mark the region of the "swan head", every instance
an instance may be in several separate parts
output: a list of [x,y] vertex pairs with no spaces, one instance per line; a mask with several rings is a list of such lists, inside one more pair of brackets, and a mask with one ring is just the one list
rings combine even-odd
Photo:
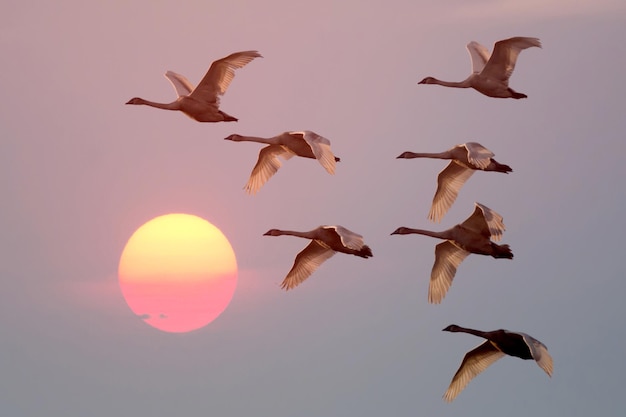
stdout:
[[279,236],[282,234],[280,230],[276,229],[270,229],[270,230],[263,234],[263,236]]
[[129,104],[135,105],[142,104],[144,103],[144,100],[138,97],[134,97],[124,104],[130,105]]
[[456,325],[453,324],[448,326],[445,328],[441,330],[443,331],[454,332],[458,332],[460,331],[460,327]]
[[236,141],[240,141],[242,140],[242,136],[237,134],[232,134],[230,135],[223,140],[227,140]]
[[412,234],[411,229],[410,229],[406,227],[400,227],[395,230],[395,231],[391,233],[391,235],[395,235],[400,234],[398,235]]
[[420,84],[435,84],[437,80],[433,77],[427,77],[425,78],[419,82],[417,83]]
[[410,159],[411,157],[412,152],[411,152],[405,151],[407,152],[404,152],[395,158],[398,159]]

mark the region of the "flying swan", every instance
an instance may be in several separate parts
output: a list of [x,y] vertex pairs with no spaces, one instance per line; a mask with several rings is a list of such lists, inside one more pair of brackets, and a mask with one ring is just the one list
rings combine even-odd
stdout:
[[489,240],[499,241],[505,229],[502,216],[480,203],[475,203],[475,209],[472,215],[462,223],[456,225],[449,229],[439,232],[401,227],[395,230],[392,235],[420,234],[446,240],[435,247],[435,261],[431,273],[428,295],[428,302],[437,304],[441,303],[451,285],[458,266],[471,253],[491,256],[495,258],[502,258],[513,259],[513,254],[508,245],[499,245]]
[[364,258],[368,258],[373,256],[371,249],[364,242],[362,236],[347,229],[341,226],[338,225],[334,226],[320,226],[310,231],[306,232],[272,229],[265,233],[264,236],[276,236],[289,235],[312,240],[296,257],[293,266],[281,284],[281,288],[287,290],[295,288],[311,275],[321,264],[333,256],[337,252],[354,255]]
[[506,355],[512,356],[527,360],[534,359],[538,365],[542,369],[551,377],[553,372],[553,360],[544,344],[532,337],[522,332],[513,332],[503,329],[486,332],[462,327],[455,325],[450,325],[442,331],[457,332],[463,332],[487,339],[487,340],[466,354],[443,397],[445,401],[450,402],[464,389],[471,380],[495,362]]
[[434,196],[431,208],[428,215],[428,219],[434,222],[440,222],[456,199],[461,188],[476,170],[491,171],[506,173],[513,172],[510,166],[499,163],[492,158],[494,154],[477,142],[468,142],[439,153],[425,153],[405,152],[398,156],[399,159],[426,158],[448,159],[452,161],[438,174],[437,183],[437,189]]
[[274,137],[266,138],[233,134],[224,139],[236,142],[246,141],[262,143],[268,145],[260,150],[257,162],[252,171],[249,179],[244,188],[248,194],[255,194],[278,170],[282,165],[279,157],[287,160],[294,156],[316,159],[329,174],[335,174],[336,163],[341,159],[333,155],[330,146],[330,141],[314,132],[306,131],[299,131],[285,132]]
[[442,81],[432,77],[426,77],[417,84],[436,84],[448,87],[467,88],[473,88],[486,96],[498,98],[512,98],[516,99],[527,98],[526,94],[518,93],[509,87],[509,80],[514,70],[517,58],[521,51],[530,47],[542,47],[539,38],[527,37],[514,37],[496,42],[491,57],[485,47],[474,41],[470,42],[466,46],[472,62],[472,73],[464,80],[460,82],[452,82]]
[[180,111],[198,122],[208,122],[237,121],[238,119],[225,113],[219,109],[220,98],[226,91],[235,75],[235,70],[243,67],[256,58],[262,56],[256,51],[244,51],[235,53],[213,62],[206,74],[195,89],[191,83],[184,76],[168,70],[165,75],[174,88],[178,96],[176,101],[169,103],[156,103],[137,97],[131,99],[125,104],[146,105],[162,109]]

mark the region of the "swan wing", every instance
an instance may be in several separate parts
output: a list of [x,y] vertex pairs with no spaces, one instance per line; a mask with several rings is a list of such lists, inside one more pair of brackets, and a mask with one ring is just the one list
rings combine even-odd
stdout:
[[338,226],[328,226],[324,227],[334,229],[339,236],[343,245],[347,248],[355,250],[360,250],[364,245],[364,241],[363,236],[349,230],[344,227],[336,225]]
[[433,202],[428,213],[428,220],[439,223],[448,211],[454,202],[465,182],[474,174],[474,170],[468,168],[451,160],[450,163],[441,171],[437,177],[437,189],[433,198]]
[[445,241],[435,246],[435,262],[432,269],[428,295],[428,299],[429,303],[439,304],[445,296],[451,285],[458,266],[470,253],[456,246],[450,241]]
[[445,401],[450,402],[464,389],[471,380],[498,360],[506,355],[498,350],[491,342],[487,340],[466,354],[459,368],[455,374],[448,388],[443,397]]
[[294,264],[281,285],[281,288],[287,290],[295,288],[311,275],[321,264],[333,256],[336,252],[317,240],[312,240],[296,257]]
[[311,131],[293,131],[295,132],[288,132],[293,135],[301,135],[304,140],[308,144],[319,163],[325,168],[328,173],[334,174],[336,165],[335,157],[331,150],[329,140]]
[[514,70],[517,59],[521,51],[530,47],[541,47],[541,43],[538,38],[528,37],[515,37],[499,41],[495,43],[493,52],[489,60],[480,74],[487,77],[496,79],[508,85],[508,81]]
[[464,227],[494,241],[500,241],[505,228],[503,221],[503,217],[496,212],[485,206],[479,203],[475,203],[475,209],[472,215],[461,224]]
[[223,95],[226,91],[234,77],[236,69],[242,68],[254,59],[262,56],[256,51],[245,51],[234,53],[228,56],[213,62],[208,71],[196,88],[190,95],[192,97],[201,101],[212,103],[219,103],[218,96]]
[[492,240],[496,241],[500,241],[502,237],[503,232],[506,230],[503,221],[503,217],[499,214],[493,210],[479,203],[475,203],[477,207],[481,210],[483,217],[486,223]]
[[258,159],[251,173],[248,181],[244,188],[248,194],[255,194],[278,170],[282,166],[279,156],[286,160],[287,160],[295,155],[288,149],[280,145],[269,145],[261,149]]
[[469,51],[472,67],[472,73],[480,73],[490,58],[490,54],[488,50],[482,45],[474,41],[472,41],[466,45],[466,49]]
[[553,360],[551,356],[548,352],[547,347],[542,343],[536,339],[531,336],[521,332],[515,332],[520,335],[521,335],[524,341],[529,348],[532,356],[535,360],[540,368],[543,369],[551,378],[553,371]]
[[476,166],[481,169],[485,169],[491,164],[491,159],[495,154],[480,144],[475,142],[468,142],[464,144],[467,151],[468,161],[472,164]]
[[185,76],[179,74],[172,71],[166,71],[165,76],[169,81],[175,90],[178,97],[190,95],[189,94],[193,91],[194,87],[188,80]]
[[438,184],[428,216],[429,220],[436,222],[440,222],[443,217],[447,212],[456,199],[460,190],[466,181],[473,175],[474,171],[453,161],[451,161],[439,174],[437,180]]

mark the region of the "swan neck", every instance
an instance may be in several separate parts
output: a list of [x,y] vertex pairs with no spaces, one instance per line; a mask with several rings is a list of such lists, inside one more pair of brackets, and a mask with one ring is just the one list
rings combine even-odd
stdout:
[[470,78],[468,78],[462,81],[458,82],[453,82],[440,80],[433,78],[432,83],[447,87],[466,88],[470,88],[471,86],[470,82]]
[[406,152],[405,154],[405,158],[409,159],[418,158],[428,158],[445,159],[449,159],[449,157],[445,152],[435,153],[426,153]]
[[286,235],[299,237],[304,238],[311,239],[313,238],[311,234],[311,232],[305,232],[286,230],[279,230],[278,233],[280,235]]
[[149,106],[161,109],[170,110],[179,110],[180,108],[178,101],[177,101],[170,103],[163,103],[153,102],[148,100],[142,99],[138,99],[138,101],[136,104],[148,105]]
[[[252,136],[248,136],[240,135],[237,140],[238,141],[245,141],[261,143],[266,144],[273,144],[275,143],[274,138],[268,138]],[[287,232],[291,232],[285,234],[289,234],[292,232],[288,231],[284,231]],[[298,232],[294,232],[292,233],[296,233]]]
[[442,239],[448,239],[448,236],[444,233],[446,232],[437,232],[428,230],[420,229],[416,229],[408,228],[409,231],[414,234],[419,234]]
[[455,331],[458,332],[462,332],[474,335],[479,337],[488,338],[485,332],[478,330],[467,328],[462,327],[458,325]]

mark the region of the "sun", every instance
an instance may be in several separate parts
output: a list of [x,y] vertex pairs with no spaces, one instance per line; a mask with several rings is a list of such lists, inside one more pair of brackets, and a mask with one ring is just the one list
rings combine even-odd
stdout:
[[136,230],[127,242],[120,259],[118,274],[122,293],[131,310],[148,324],[162,331],[181,333],[202,328],[218,317],[230,303],[237,285],[237,266],[234,252],[228,240],[219,229],[207,221],[194,215],[177,213],[160,216],[148,221]]

